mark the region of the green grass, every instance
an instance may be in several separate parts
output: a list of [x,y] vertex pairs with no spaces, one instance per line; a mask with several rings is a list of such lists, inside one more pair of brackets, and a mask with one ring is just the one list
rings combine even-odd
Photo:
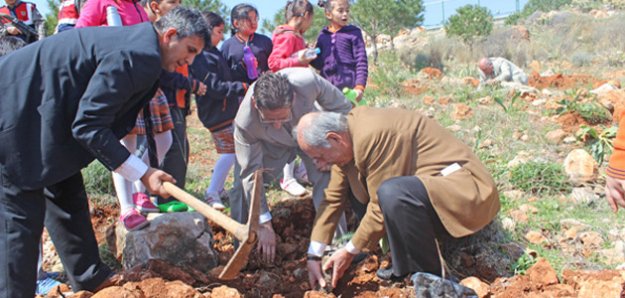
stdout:
[[510,172],[510,183],[515,187],[526,192],[534,194],[544,194],[565,193],[571,190],[571,187],[560,164],[549,162],[529,162],[518,165],[512,168]]

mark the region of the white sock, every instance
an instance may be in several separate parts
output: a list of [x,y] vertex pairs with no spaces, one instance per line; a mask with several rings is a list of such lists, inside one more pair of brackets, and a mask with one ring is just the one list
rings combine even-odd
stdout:
[[295,165],[295,160],[291,161],[293,162],[287,163],[283,169],[283,181],[288,181],[292,179],[295,179],[294,175]]
[[[113,182],[114,186],[120,205],[120,210],[121,214],[123,214],[135,207],[132,199],[133,187],[133,183],[127,180],[122,176],[118,174],[113,172]],[[120,141],[123,146],[128,149],[129,152],[134,153],[136,149],[136,135],[130,134],[124,137]]]
[[213,172],[209,186],[206,191],[208,193],[219,193],[224,187],[225,182],[229,174],[230,170],[233,166],[235,162],[235,153],[226,153],[224,154],[220,154],[219,158],[216,163]]
[[[157,158],[158,163],[161,164],[164,159],[166,154],[170,148],[173,141],[171,130],[169,130],[164,132],[155,134],[154,136],[154,140],[156,144]],[[134,186],[135,192],[145,192],[145,187],[140,180],[136,180]],[[148,152],[146,149],[143,154],[142,159],[145,163],[149,165],[149,157]]]

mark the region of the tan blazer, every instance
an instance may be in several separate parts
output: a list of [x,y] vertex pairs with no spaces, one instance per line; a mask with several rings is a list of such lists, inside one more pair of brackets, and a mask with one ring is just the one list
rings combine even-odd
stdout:
[[[321,204],[313,228],[311,240],[329,244],[339,217],[345,205],[350,190],[360,202],[367,205],[366,213],[352,239],[354,246],[360,249],[376,244],[384,233],[384,220],[378,201],[377,190],[381,183],[392,177],[415,175],[424,183],[433,206],[448,232],[455,237],[461,237],[474,233],[489,223],[496,215],[500,207],[498,192],[495,183],[487,170],[469,148],[440,125],[417,112],[400,109],[384,109],[361,107],[353,110],[347,115],[349,132],[354,145],[354,160],[343,167],[333,166],[330,183],[326,191],[326,198]],[[441,176],[441,170],[457,162],[462,167],[448,176]]]

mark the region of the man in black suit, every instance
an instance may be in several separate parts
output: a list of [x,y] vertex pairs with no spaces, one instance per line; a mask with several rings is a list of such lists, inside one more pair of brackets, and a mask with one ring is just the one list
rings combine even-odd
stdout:
[[132,181],[141,180],[152,193],[169,196],[162,186],[163,181],[174,181],[169,174],[148,166],[127,151],[118,141],[133,128],[138,111],[146,105],[157,89],[161,69],[173,71],[176,66],[190,64],[208,41],[208,26],[198,11],[178,7],[154,24],[144,23],[128,27],[101,27],[67,31],[33,44],[10,54],[0,61],[0,217],[0,297],[34,297],[38,244],[45,223],[74,291],[85,290],[95,291],[111,276],[111,270],[100,261],[97,245],[90,222],[87,199],[80,170],[96,158],[108,168]]

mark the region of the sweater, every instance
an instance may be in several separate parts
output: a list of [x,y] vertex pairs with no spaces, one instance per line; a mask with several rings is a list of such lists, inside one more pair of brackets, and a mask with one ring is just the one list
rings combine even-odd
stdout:
[[233,121],[239,108],[239,101],[245,94],[247,84],[233,80],[227,63],[221,52],[214,47],[207,51],[204,51],[201,55],[197,55],[194,61],[190,67],[190,71],[193,76],[207,85],[207,93],[203,96],[196,96],[196,100],[198,111],[198,116],[205,127],[212,131],[217,131]]
[[[221,49],[221,51],[231,70],[233,80],[247,83],[249,84],[254,82],[247,77],[246,70],[243,61],[243,49],[246,43],[235,35],[223,42]],[[257,60],[259,74],[269,70],[268,63],[268,58],[272,51],[273,47],[271,40],[265,35],[255,33],[251,36],[249,41],[247,42]]]
[[276,72],[282,69],[290,67],[307,67],[308,65],[300,62],[298,57],[292,57],[295,53],[306,48],[305,42],[303,38],[293,27],[286,25],[280,25],[274,31],[272,35],[273,49],[268,60],[268,65],[271,71]]
[[143,22],[148,22],[149,20],[145,11],[138,1],[132,0],[119,0],[120,5],[114,0],[89,0],[84,5],[80,12],[80,15],[76,24],[76,28],[95,26],[107,26],[107,7],[112,6],[116,7],[124,26],[134,25]]
[[359,88],[363,89],[366,85],[368,74],[368,63],[364,40],[360,28],[352,25],[341,27],[338,31],[333,32],[326,26],[320,33],[317,40],[317,46],[321,51],[318,57],[310,63],[311,65],[320,71],[321,76],[327,79],[334,85],[340,89],[345,87],[350,88]]

